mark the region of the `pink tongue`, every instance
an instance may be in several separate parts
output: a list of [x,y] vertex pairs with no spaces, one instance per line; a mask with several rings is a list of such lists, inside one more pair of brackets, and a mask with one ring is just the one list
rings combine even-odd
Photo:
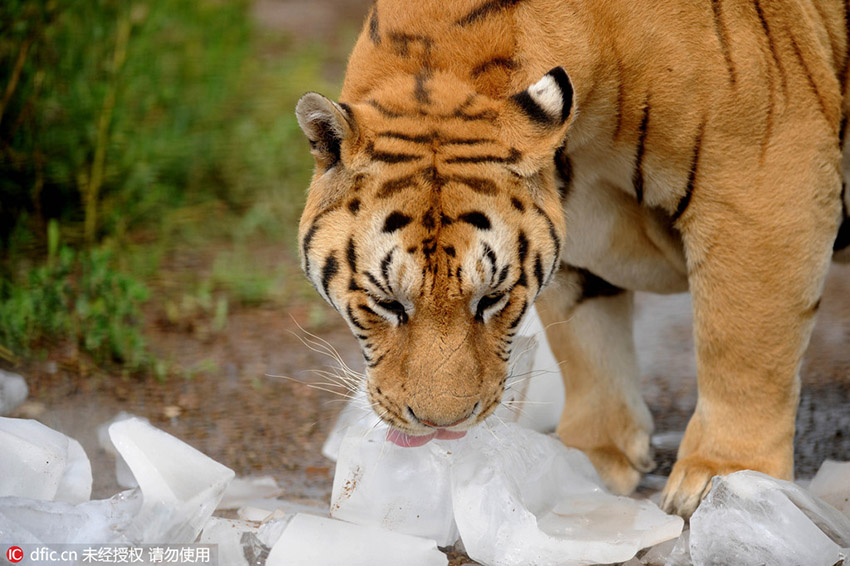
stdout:
[[439,429],[435,432],[427,435],[413,436],[394,429],[389,429],[387,433],[387,440],[401,447],[417,447],[425,444],[434,438],[447,439],[457,439],[465,436],[466,431],[458,432]]
[[436,434],[436,438],[441,439],[458,439],[463,437],[466,435],[466,431],[452,431],[441,429],[439,429]]

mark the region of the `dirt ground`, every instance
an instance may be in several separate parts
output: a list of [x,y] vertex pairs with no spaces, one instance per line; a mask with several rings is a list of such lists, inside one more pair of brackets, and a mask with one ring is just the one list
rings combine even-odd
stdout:
[[[31,391],[29,401],[11,416],[34,418],[81,441],[92,462],[95,474],[93,498],[109,497],[119,489],[114,480],[112,459],[97,445],[95,428],[123,410],[143,417],[243,475],[273,474],[292,501],[328,504],[334,465],[321,456],[321,447],[345,399],[310,386],[321,379],[309,372],[333,364],[332,360],[304,346],[298,325],[330,342],[349,366],[360,370],[364,365],[354,340],[338,316],[327,308],[319,318],[310,303],[240,309],[230,315],[227,330],[203,341],[184,330],[158,326],[154,312],[148,323],[155,351],[188,365],[210,359],[216,369],[189,379],[170,379],[165,382],[104,376],[81,378],[67,372],[51,359],[14,370],[25,375]],[[824,459],[850,460],[850,266],[832,268],[812,341],[801,370],[803,385],[796,444],[798,476],[810,476]],[[697,398],[688,295],[668,297],[639,296],[635,334],[640,354],[642,387],[660,433],[683,431]],[[257,17],[266,24],[297,31],[296,37],[333,34],[342,22],[364,13],[368,2],[361,0],[333,2],[259,0],[256,4]],[[676,448],[668,442],[658,446],[659,474],[668,473]],[[293,262],[283,244],[273,261]]]

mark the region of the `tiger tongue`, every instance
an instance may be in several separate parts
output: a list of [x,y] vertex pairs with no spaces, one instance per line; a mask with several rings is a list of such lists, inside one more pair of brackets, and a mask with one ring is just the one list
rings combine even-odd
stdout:
[[386,436],[387,440],[401,447],[417,447],[425,444],[434,438],[445,439],[457,439],[465,436],[466,432],[458,432],[440,429],[433,433],[427,435],[413,436],[394,429],[389,429]]

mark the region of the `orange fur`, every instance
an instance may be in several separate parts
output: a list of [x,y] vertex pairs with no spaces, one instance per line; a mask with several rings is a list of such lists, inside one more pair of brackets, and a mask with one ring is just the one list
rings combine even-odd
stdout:
[[747,467],[788,479],[793,473],[793,438],[800,358],[808,340],[841,214],[843,134],[848,105],[848,7],[836,0],[716,0],[700,3],[629,1],[459,0],[454,2],[377,0],[349,61],[340,106],[311,93],[299,102],[298,119],[313,144],[318,163],[299,231],[304,267],[320,293],[340,311],[361,341],[369,366],[368,392],[377,411],[392,425],[410,434],[424,434],[434,426],[470,427],[490,414],[501,397],[516,323],[550,279],[556,281],[538,303],[544,322],[564,322],[548,332],[568,387],[567,407],[558,432],[566,443],[586,450],[610,487],[627,493],[650,466],[651,419],[636,389],[629,290],[693,293],[700,396],[664,496],[664,508],[689,516],[713,475]]

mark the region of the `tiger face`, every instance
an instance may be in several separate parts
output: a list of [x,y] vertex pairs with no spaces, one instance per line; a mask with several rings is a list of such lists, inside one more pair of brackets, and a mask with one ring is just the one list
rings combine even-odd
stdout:
[[301,98],[295,112],[311,145],[316,167],[299,230],[302,268],[321,296],[345,319],[362,348],[367,367],[366,391],[375,412],[404,438],[427,437],[436,433],[461,433],[488,417],[499,405],[508,374],[512,342],[530,306],[557,270],[566,228],[553,158],[563,139],[570,116],[571,89],[565,73],[557,67],[529,89],[506,99],[493,99],[464,89],[453,77],[430,76],[426,112],[414,78],[387,86],[368,99],[338,104],[312,92]]

